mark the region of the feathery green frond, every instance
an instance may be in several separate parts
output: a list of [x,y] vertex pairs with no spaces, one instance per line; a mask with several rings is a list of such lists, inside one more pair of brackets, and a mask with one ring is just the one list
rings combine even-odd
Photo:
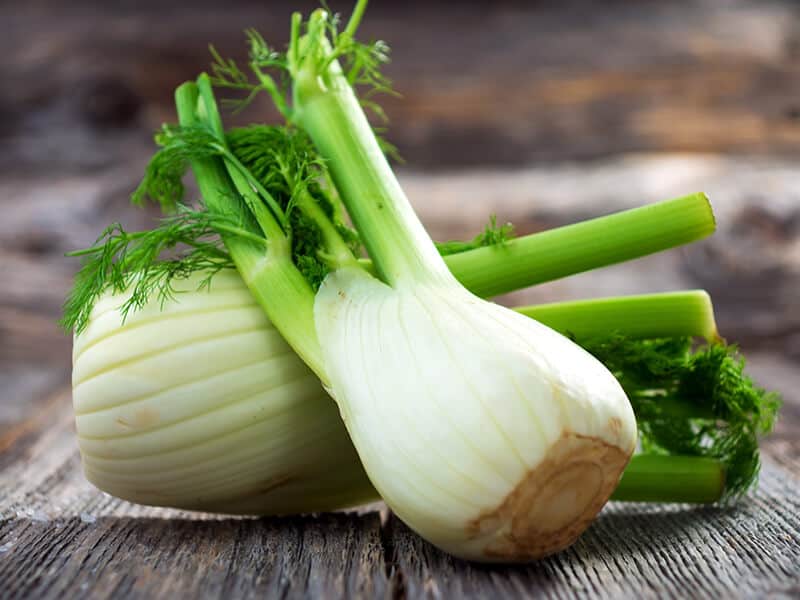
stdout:
[[[321,72],[334,60],[339,60],[343,70],[350,85],[363,88],[361,93],[368,96],[377,93],[397,94],[392,88],[391,80],[382,72],[383,66],[389,62],[390,47],[383,41],[378,40],[367,43],[359,42],[354,36],[360,19],[355,12],[344,31],[339,32],[340,15],[334,14],[325,20],[327,26],[325,32],[333,47],[331,53],[320,60],[318,67]],[[313,51],[313,41],[308,43],[309,53]]]
[[[236,113],[247,107],[262,92],[267,92],[273,103],[289,124],[293,121],[293,110],[290,104],[291,90],[290,82],[302,64],[322,74],[333,60],[338,60],[349,84],[361,88],[358,101],[376,116],[382,124],[389,121],[383,109],[372,97],[379,93],[398,95],[393,89],[391,80],[382,72],[382,67],[389,62],[389,46],[381,40],[363,43],[353,37],[360,19],[357,9],[344,31],[339,31],[340,16],[321,9],[315,12],[304,25],[297,14],[293,20],[293,36],[287,52],[281,52],[272,47],[256,29],[247,28],[245,34],[248,51],[248,64],[249,74],[232,59],[222,57],[214,46],[209,47],[212,58],[211,69],[211,82],[214,87],[245,93],[243,97],[223,99],[222,104]],[[383,137],[383,127],[373,127],[381,148],[388,157],[401,162],[397,148]],[[325,49],[332,45],[331,52]]]
[[[218,157],[224,159],[250,184],[242,197],[255,218],[265,207],[253,205],[263,202],[273,215],[277,215],[290,243],[293,261],[315,290],[329,271],[330,244],[340,243],[323,235],[321,220],[329,222],[347,248],[347,253],[356,254],[361,250],[357,235],[344,221],[337,199],[326,191],[320,183],[328,175],[307,135],[293,127],[256,125],[228,130],[221,141],[207,126],[179,126],[164,125],[155,139],[161,147],[147,166],[144,179],[131,198],[137,204],[149,199],[159,202],[165,211],[171,211],[182,201],[184,193],[182,179],[191,161]],[[233,78],[238,77],[233,66],[228,65],[226,73]],[[262,39],[256,33],[250,33],[255,43]]]
[[361,248],[357,233],[342,220],[336,197],[323,188],[320,182],[326,178],[325,165],[318,157],[309,138],[302,131],[288,127],[273,127],[261,125],[252,125],[248,127],[230,129],[226,135],[227,143],[231,151],[252,174],[273,196],[286,212],[288,218],[293,261],[309,282],[313,289],[317,289],[331,268],[324,250],[329,242],[323,234],[320,221],[328,221],[347,246],[349,254],[358,254]]
[[469,241],[454,240],[436,243],[437,248],[442,256],[460,253],[482,247],[496,245],[500,245],[514,238],[514,227],[510,222],[502,225],[497,225],[496,215],[492,214],[487,225],[482,232]]
[[[189,127],[184,127],[164,124],[154,139],[162,147],[152,158],[146,168],[143,180],[132,195],[131,199],[134,204],[140,204],[148,198],[159,203],[165,212],[171,212],[183,198],[184,190],[182,179],[189,166],[190,161],[218,157],[225,159],[240,167],[238,159],[227,147],[224,140],[220,140],[209,128],[200,125]],[[254,206],[252,197],[244,197],[255,217],[266,207],[281,224],[285,221],[285,216],[281,207],[276,203],[269,193],[257,190],[263,206]],[[241,174],[257,189],[259,185],[246,168],[240,168]]]
[[771,431],[780,403],[778,395],[758,388],[744,372],[744,361],[733,345],[713,344],[693,350],[691,338],[674,338],[647,340],[636,340],[612,335],[602,340],[577,340],[581,345],[601,360],[618,379],[628,395],[637,417],[643,449],[648,452],[712,457],[722,461],[726,470],[726,497],[735,497],[746,491],[756,480],[759,468],[758,437]]
[[278,202],[284,211],[288,211],[291,199],[301,185],[309,185],[322,176],[323,167],[308,137],[300,131],[287,127],[279,126],[251,125],[246,127],[232,128],[226,132],[226,142],[232,153]]
[[69,254],[83,258],[83,265],[76,275],[73,287],[65,303],[61,325],[79,334],[86,326],[95,303],[108,289],[115,293],[129,290],[131,294],[121,307],[123,318],[131,311],[142,307],[152,297],[158,298],[162,303],[174,296],[173,280],[187,277],[198,270],[208,272],[202,283],[207,283],[219,270],[235,266],[220,239],[219,231],[242,237],[261,245],[265,240],[231,222],[180,205],[177,214],[162,219],[155,229],[128,233],[118,222],[107,228],[92,247]]
[[182,200],[185,192],[182,180],[189,167],[189,161],[220,155],[223,151],[211,133],[201,128],[182,128],[165,124],[155,135],[155,141],[162,148],[155,153],[146,167],[143,179],[131,197],[131,201],[138,205],[149,199],[160,204],[165,211],[173,211]]
[[209,50],[212,57],[211,70],[211,80],[213,85],[218,88],[224,88],[248,93],[242,98],[227,98],[222,100],[222,105],[231,110],[236,114],[246,108],[263,89],[259,86],[252,83],[248,74],[239,67],[235,60],[224,58],[213,45],[209,45]]

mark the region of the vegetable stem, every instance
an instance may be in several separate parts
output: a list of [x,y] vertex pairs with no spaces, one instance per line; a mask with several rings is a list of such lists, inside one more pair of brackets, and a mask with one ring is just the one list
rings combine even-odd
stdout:
[[698,402],[696,399],[687,399],[671,397],[661,397],[657,399],[658,414],[660,419],[664,421],[684,422],[691,419],[701,419],[708,420],[721,418],[715,412],[712,406]]
[[358,0],[344,31],[344,33],[351,37],[354,37],[356,31],[362,19],[368,3],[367,0]]
[[[618,263],[695,241],[712,234],[716,225],[705,194],[699,193],[682,198],[672,199],[625,211],[626,218],[637,222],[639,229],[635,235],[642,240],[660,240],[657,245],[642,246],[643,252],[625,232],[614,232],[621,235],[601,237],[604,247],[601,253],[585,253],[581,241],[606,232],[606,228],[621,212],[515,238],[501,243],[447,255],[444,260],[457,279],[476,295],[487,298],[586,271],[605,266],[609,255],[613,255]],[[359,263],[370,273],[377,274],[371,259],[360,259]],[[556,252],[561,252],[558,263],[549,262]],[[673,218],[662,219],[665,215]],[[692,335],[705,335],[701,332]]]
[[[263,187],[260,183],[253,178],[248,176],[247,170],[235,156],[230,152],[226,145],[224,129],[214,97],[209,77],[204,73],[199,76],[197,82],[198,98],[196,112],[217,138],[222,149],[225,164],[229,175],[236,188],[251,208],[259,225],[262,229],[273,247],[283,244],[282,251],[288,251],[284,229],[286,222],[286,216],[274,198]],[[258,193],[268,205],[263,205]]]
[[637,502],[710,503],[718,501],[722,498],[725,488],[725,473],[721,462],[711,458],[687,456],[644,454],[634,456],[625,470],[618,486],[611,496],[611,500]]
[[719,340],[710,297],[704,290],[695,290],[630,296],[603,298],[518,307],[515,310],[561,332],[579,338],[603,337],[611,333],[618,333],[632,338],[643,339],[650,338],[700,336],[711,342]]
[[[392,286],[401,281],[434,280],[452,282],[453,278],[408,201],[382,151],[355,95],[336,61],[326,64],[323,73],[316,73],[314,62],[307,59],[294,76],[295,117],[312,139],[327,163],[337,188],[376,268],[379,277]],[[310,24],[308,38],[312,37]]]
[[[687,196],[621,212],[515,239],[502,244],[448,256],[447,263],[454,275],[467,287],[483,297],[490,297],[522,287],[519,282],[532,285],[640,257],[701,239],[714,232],[715,221],[708,199],[704,193],[695,193]],[[486,261],[487,255],[502,253],[504,261]],[[492,264],[491,269],[480,266]]]
[[319,229],[324,241],[327,263],[334,268],[340,268],[346,266],[360,266],[355,256],[339,234],[335,227],[313,199],[307,189],[303,189],[298,195],[297,206],[308,218],[312,219]]
[[[313,319],[314,292],[307,281],[293,263],[288,252],[276,250],[269,239],[267,248],[237,236],[221,232],[223,240],[244,281],[262,308],[293,348],[322,381],[327,381]],[[209,212],[229,216],[242,223],[252,222],[240,196],[221,160],[211,159],[196,159],[191,161],[191,167]],[[197,85],[191,81],[177,88],[175,98],[180,126],[192,126],[197,124],[201,119],[196,110],[199,94]],[[277,248],[284,249],[282,242]]]

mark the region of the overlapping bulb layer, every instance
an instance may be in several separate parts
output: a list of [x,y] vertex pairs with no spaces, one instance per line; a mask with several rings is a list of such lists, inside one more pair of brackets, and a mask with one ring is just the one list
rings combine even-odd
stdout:
[[288,514],[326,510],[352,505],[375,497],[333,403],[315,377],[266,318],[237,273],[226,271],[215,276],[210,291],[196,292],[202,272],[175,285],[188,291],[162,304],[155,298],[123,321],[119,308],[126,296],[109,294],[95,306],[89,325],[74,341],[73,398],[79,443],[86,477],[101,489],[119,497],[139,503],[229,513],[254,514]]

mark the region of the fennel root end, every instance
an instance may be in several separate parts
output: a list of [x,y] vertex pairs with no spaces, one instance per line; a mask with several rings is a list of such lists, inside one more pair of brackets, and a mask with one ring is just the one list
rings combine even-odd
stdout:
[[542,462],[528,473],[496,509],[483,513],[467,525],[468,535],[474,539],[485,538],[482,560],[501,562],[522,562],[542,558],[570,546],[591,523],[610,497],[632,455],[601,439],[565,431],[559,440],[553,444]]

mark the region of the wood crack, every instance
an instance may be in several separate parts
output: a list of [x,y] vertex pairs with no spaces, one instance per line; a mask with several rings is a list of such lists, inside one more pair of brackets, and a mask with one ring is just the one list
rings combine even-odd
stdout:
[[392,519],[396,518],[387,508],[385,513],[381,516],[380,529],[380,541],[382,550],[383,568],[389,586],[388,593],[389,597],[395,600],[404,600],[406,596],[405,578],[403,570],[397,560],[396,554],[395,543],[392,528],[390,524]]

